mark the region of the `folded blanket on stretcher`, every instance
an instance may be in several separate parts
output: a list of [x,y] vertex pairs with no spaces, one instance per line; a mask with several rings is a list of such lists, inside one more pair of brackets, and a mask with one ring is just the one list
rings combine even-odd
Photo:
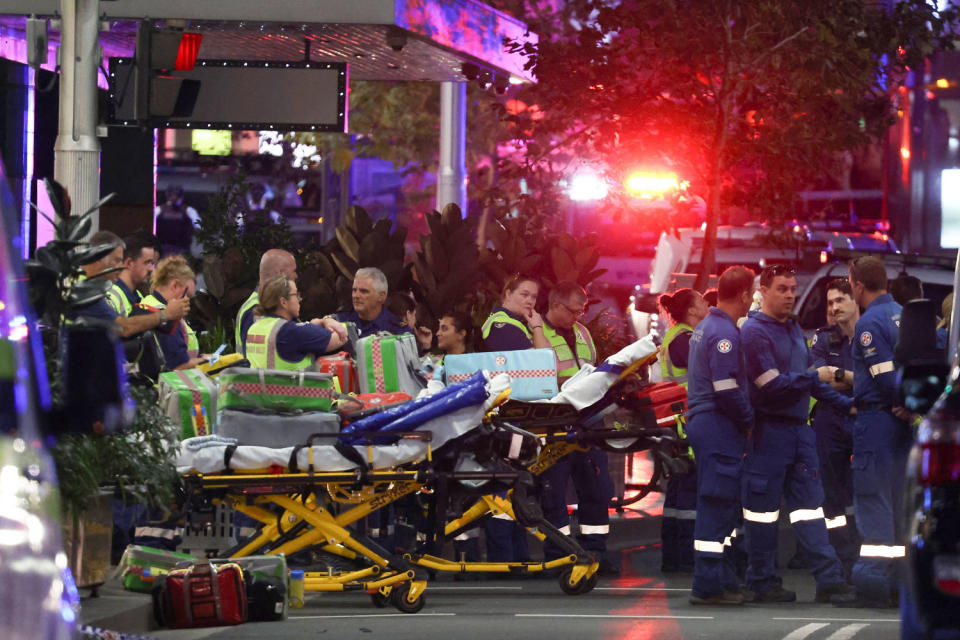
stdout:
[[[472,390],[459,393],[455,390],[437,400],[450,410],[442,413],[420,413],[421,423],[410,417],[417,410],[404,414],[403,431],[428,431],[432,434],[431,447],[439,448],[449,441],[462,436],[481,424],[483,417],[503,391],[510,387],[509,375],[500,374],[488,380],[482,374],[458,385]],[[425,458],[428,444],[419,440],[403,439],[391,444],[369,446],[362,444],[353,447],[356,451],[374,469],[386,469]],[[176,465],[179,473],[199,472],[209,474],[224,470],[224,454],[228,445],[206,440],[198,447],[188,439],[182,442]],[[230,458],[230,469],[251,471],[275,466],[288,468],[294,447],[276,449],[253,446],[237,446]],[[332,438],[328,444],[319,444],[297,451],[296,464],[302,470],[308,468],[311,451],[315,470],[335,472],[355,469],[358,465],[337,451]],[[459,405],[451,403],[451,396],[458,396]],[[482,393],[475,392],[474,387],[480,387]]]

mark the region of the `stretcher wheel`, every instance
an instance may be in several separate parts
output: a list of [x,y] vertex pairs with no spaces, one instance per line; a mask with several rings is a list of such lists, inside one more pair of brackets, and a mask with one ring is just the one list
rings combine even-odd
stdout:
[[390,603],[390,595],[385,595],[379,591],[377,592],[370,594],[371,600],[373,605],[378,608],[386,608]]
[[390,596],[390,600],[395,608],[404,613],[417,613],[425,606],[425,594],[421,593],[414,602],[410,602],[407,597],[411,588],[408,582],[393,587]]
[[596,573],[588,578],[584,578],[576,585],[571,584],[572,572],[572,568],[567,568],[561,575],[559,579],[559,585],[562,591],[568,595],[578,595],[589,592],[597,585],[598,574]]

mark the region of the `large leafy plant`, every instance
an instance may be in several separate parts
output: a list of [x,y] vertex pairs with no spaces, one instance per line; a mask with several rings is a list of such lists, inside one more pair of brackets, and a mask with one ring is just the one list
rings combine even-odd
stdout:
[[[49,434],[53,457],[56,464],[63,509],[74,522],[85,513],[101,489],[113,489],[124,501],[162,508],[170,504],[177,489],[177,476],[173,462],[175,451],[175,430],[169,418],[159,409],[154,387],[133,385],[129,391],[137,407],[132,420],[123,432],[112,434],[85,433]],[[53,397],[53,415],[60,415],[71,408],[62,406],[61,341],[66,320],[75,316],[78,310],[101,299],[112,283],[103,277],[108,271],[81,281],[82,267],[98,260],[115,249],[113,245],[90,246],[83,240],[92,228],[92,213],[114,195],[108,195],[80,216],[71,216],[69,196],[58,182],[46,179],[44,183],[54,209],[54,219],[31,205],[54,225],[54,240],[37,250],[36,259],[27,263],[30,297],[39,318]]]

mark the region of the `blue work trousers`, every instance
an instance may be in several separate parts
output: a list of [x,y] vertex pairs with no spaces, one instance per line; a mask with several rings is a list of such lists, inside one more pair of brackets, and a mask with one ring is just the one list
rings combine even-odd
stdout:
[[854,566],[852,576],[854,585],[862,598],[884,602],[894,595],[897,577],[895,568],[904,557],[903,496],[906,462],[912,441],[912,434],[908,425],[887,411],[863,411],[858,414],[853,427],[853,468],[854,500],[858,527],[863,540],[859,559]]
[[825,495],[823,505],[829,539],[843,566],[845,575],[849,578],[853,566],[859,556],[861,540],[856,526],[856,520],[853,505],[853,486],[851,465],[852,447],[852,422],[838,415],[836,420],[821,420],[819,415],[814,424],[817,442],[817,453],[820,464],[821,480]]
[[[609,532],[609,504],[614,492],[606,452],[592,447],[589,451],[575,451],[563,457],[540,476],[544,486],[544,491],[541,503],[545,519],[566,534],[570,534],[570,520],[566,500],[568,481],[572,480],[577,499],[577,512],[580,530],[576,540],[583,549],[601,557],[606,550],[606,543]],[[550,560],[567,554],[548,539],[544,544],[544,557]]]
[[746,586],[759,594],[780,585],[776,570],[778,525],[781,502],[785,504],[793,528],[807,563],[820,588],[831,587],[845,582],[842,567],[828,537],[822,504],[824,496],[819,474],[815,435],[808,423],[788,424],[758,421],[753,432],[753,450],[745,459],[743,485],[743,512],[748,560]]
[[661,549],[662,553],[661,568],[666,571],[692,571],[694,564],[694,529],[696,517],[697,487],[697,474],[696,470],[685,476],[672,476],[668,479],[661,522]]
[[730,554],[732,541],[741,516],[741,481],[745,438],[729,419],[718,413],[701,413],[691,417],[687,425],[687,437],[694,451],[697,464],[697,490],[696,519],[694,529],[694,571],[692,594],[699,597],[719,596],[724,590],[738,590],[739,582]]

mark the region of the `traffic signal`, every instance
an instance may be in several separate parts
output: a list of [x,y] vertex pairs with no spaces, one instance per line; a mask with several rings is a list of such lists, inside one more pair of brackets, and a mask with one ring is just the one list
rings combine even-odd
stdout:
[[191,71],[196,61],[202,40],[202,34],[185,32],[178,30],[154,30],[151,21],[143,21],[137,26],[134,85],[135,98],[134,107],[134,119],[142,121],[157,117],[190,117],[200,91],[200,81],[166,75],[172,71]]

